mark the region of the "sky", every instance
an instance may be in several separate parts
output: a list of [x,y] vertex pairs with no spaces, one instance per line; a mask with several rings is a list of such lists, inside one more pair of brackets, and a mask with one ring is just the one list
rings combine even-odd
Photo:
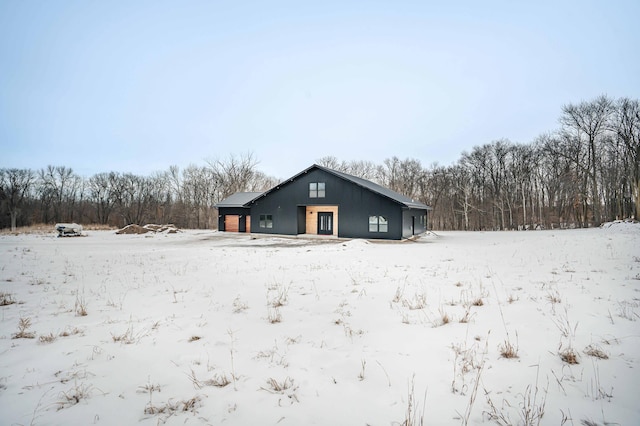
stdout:
[[598,96],[640,98],[640,3],[636,1],[443,1],[334,1],[312,2],[145,1],[125,2],[72,1],[38,2],[0,0],[0,168],[29,168],[37,170],[50,165],[70,167],[82,177],[111,171],[150,175],[155,172],[251,153],[258,162],[257,169],[277,178],[288,178],[329,154],[345,161],[364,160],[380,163],[391,156],[419,159],[423,165],[455,163],[463,151],[503,138],[527,144],[543,133],[556,130],[563,105],[591,100]]

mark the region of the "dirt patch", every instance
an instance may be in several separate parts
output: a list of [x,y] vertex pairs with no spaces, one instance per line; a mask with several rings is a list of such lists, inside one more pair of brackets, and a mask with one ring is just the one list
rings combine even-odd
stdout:
[[149,224],[142,226],[135,224],[125,226],[125,227],[116,231],[116,234],[143,234],[151,232],[154,233],[166,233],[171,234],[179,232],[180,230],[172,224],[162,225],[153,224]]

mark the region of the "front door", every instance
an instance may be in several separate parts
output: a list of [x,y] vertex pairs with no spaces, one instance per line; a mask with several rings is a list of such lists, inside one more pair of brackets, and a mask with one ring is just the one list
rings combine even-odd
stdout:
[[333,235],[333,212],[318,212],[318,228],[317,233],[320,235]]

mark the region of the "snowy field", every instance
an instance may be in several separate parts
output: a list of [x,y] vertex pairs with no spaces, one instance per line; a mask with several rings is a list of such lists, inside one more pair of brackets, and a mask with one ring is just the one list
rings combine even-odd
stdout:
[[640,425],[640,224],[615,223],[599,229],[525,232],[443,232],[408,243],[272,238],[191,230],[177,234],[118,235],[109,231],[88,231],[86,237],[57,239],[54,235],[0,235],[0,423],[8,425],[153,425],[160,424],[307,425],[418,425],[479,424]]

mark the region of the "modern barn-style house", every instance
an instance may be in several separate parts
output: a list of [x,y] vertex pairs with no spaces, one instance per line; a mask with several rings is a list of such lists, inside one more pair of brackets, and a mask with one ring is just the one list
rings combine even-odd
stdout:
[[426,232],[428,206],[367,180],[353,176],[317,165],[313,165],[264,193],[236,193],[216,205],[219,211],[219,230],[230,232],[243,232],[290,235],[329,235],[346,238],[386,239],[393,240],[405,239]]

